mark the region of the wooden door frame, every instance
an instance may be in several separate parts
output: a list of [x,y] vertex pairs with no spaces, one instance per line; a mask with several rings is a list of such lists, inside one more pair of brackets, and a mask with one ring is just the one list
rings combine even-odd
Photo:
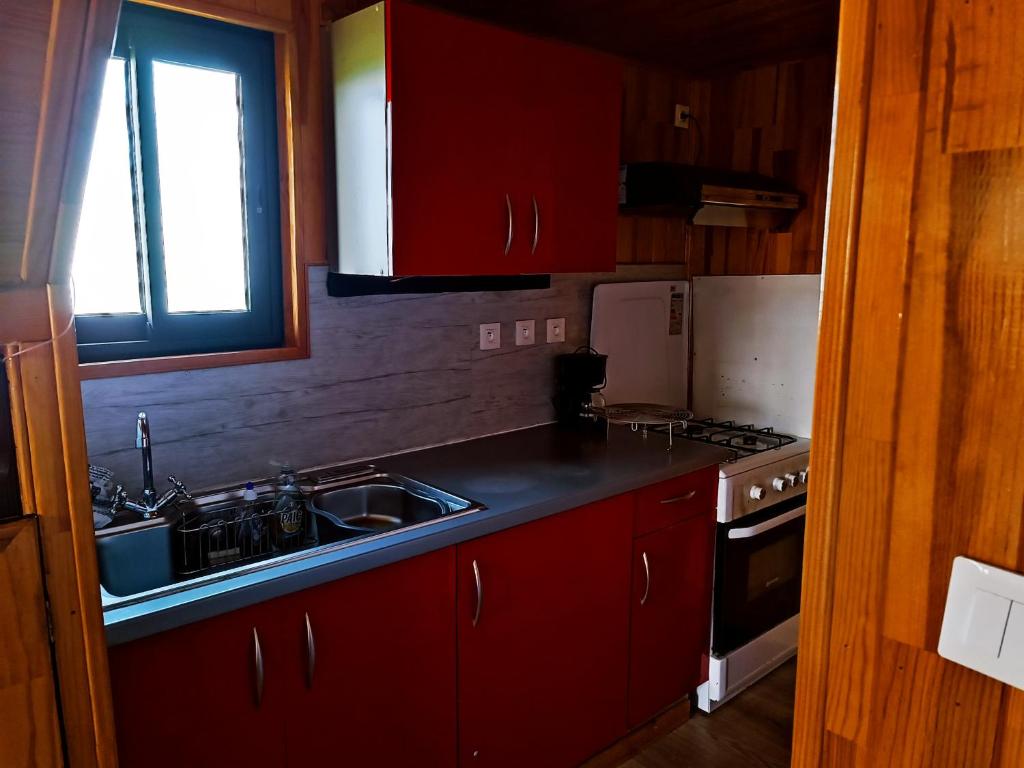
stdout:
[[873,39],[865,28],[873,22],[873,3],[855,1],[842,3],[833,113],[833,129],[823,261],[822,308],[818,342],[810,465],[813,469],[809,484],[802,581],[801,618],[793,744],[793,766],[816,766],[822,758],[835,573],[834,565],[843,455],[843,425],[846,415],[855,281],[869,111],[866,107],[870,91]]

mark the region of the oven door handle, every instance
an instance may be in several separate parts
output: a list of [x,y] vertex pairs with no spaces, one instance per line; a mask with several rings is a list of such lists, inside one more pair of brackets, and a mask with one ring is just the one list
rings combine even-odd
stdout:
[[806,509],[806,505],[794,509],[762,523],[749,527],[732,529],[728,531],[728,539],[744,539],[753,537],[773,529],[798,518],[805,515]]

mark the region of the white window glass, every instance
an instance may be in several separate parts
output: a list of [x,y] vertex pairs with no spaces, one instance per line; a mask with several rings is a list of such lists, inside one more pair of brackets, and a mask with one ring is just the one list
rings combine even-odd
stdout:
[[125,81],[126,61],[112,58],[107,64],[95,137],[88,172],[72,267],[76,314],[138,313],[142,311],[139,282],[139,268],[132,189]]
[[240,142],[239,82],[236,73],[156,61],[153,66],[163,241],[169,312],[198,312],[248,310],[242,156]]

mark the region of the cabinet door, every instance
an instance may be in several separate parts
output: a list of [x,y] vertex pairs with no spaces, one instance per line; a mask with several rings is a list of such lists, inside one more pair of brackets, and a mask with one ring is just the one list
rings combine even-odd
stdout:
[[714,537],[714,513],[708,512],[636,539],[634,543],[630,659],[629,719],[630,728],[643,723],[693,690],[706,679],[704,660],[709,648]]
[[305,766],[454,766],[456,761],[455,640],[455,549],[448,548],[350,577],[289,596],[289,620],[283,629],[288,651],[299,661],[294,678],[294,716],[288,731],[288,765]]
[[464,766],[575,766],[624,734],[628,646],[628,593],[632,496],[623,496],[534,522],[458,546],[458,631],[460,764]]
[[532,271],[551,272],[615,271],[616,255],[622,78],[621,62],[610,56],[569,45],[530,39],[520,72],[526,72],[527,82],[521,89],[526,128],[522,133],[522,164],[531,170],[527,189],[522,190],[523,206],[532,217],[532,200],[537,198],[537,248],[528,252],[535,221],[524,222],[523,257]]
[[508,94],[509,72],[521,58],[518,34],[435,10],[395,0],[389,4],[390,97],[392,104],[392,203],[394,275],[518,274],[524,270],[505,249],[512,225],[512,246],[525,236],[515,225],[517,201],[513,199],[516,175],[524,173],[516,158],[516,140],[519,127],[513,102]]
[[[285,701],[289,665],[278,632],[280,605],[272,601],[108,649],[120,766],[124,768],[178,768],[185,766],[220,768],[231,765],[278,767],[285,764],[285,726],[296,714]],[[263,681],[261,695],[258,690],[261,665]],[[256,649],[256,636],[259,642],[259,658]]]

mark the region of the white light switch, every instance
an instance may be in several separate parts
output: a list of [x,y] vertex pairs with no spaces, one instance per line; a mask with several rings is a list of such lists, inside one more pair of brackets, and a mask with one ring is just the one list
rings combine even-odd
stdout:
[[965,643],[979,653],[992,658],[998,657],[1011,605],[1011,600],[987,591],[975,589],[971,610],[964,627]]
[[1013,601],[1000,651],[1000,658],[1013,659],[1020,665],[1024,665],[1024,603]]
[[939,655],[995,679],[1024,690],[1024,576],[963,557],[956,557],[953,564],[938,648]]
[[1019,680],[1024,679],[1024,603],[1014,601],[1012,605],[999,656],[999,663],[1009,676]]

